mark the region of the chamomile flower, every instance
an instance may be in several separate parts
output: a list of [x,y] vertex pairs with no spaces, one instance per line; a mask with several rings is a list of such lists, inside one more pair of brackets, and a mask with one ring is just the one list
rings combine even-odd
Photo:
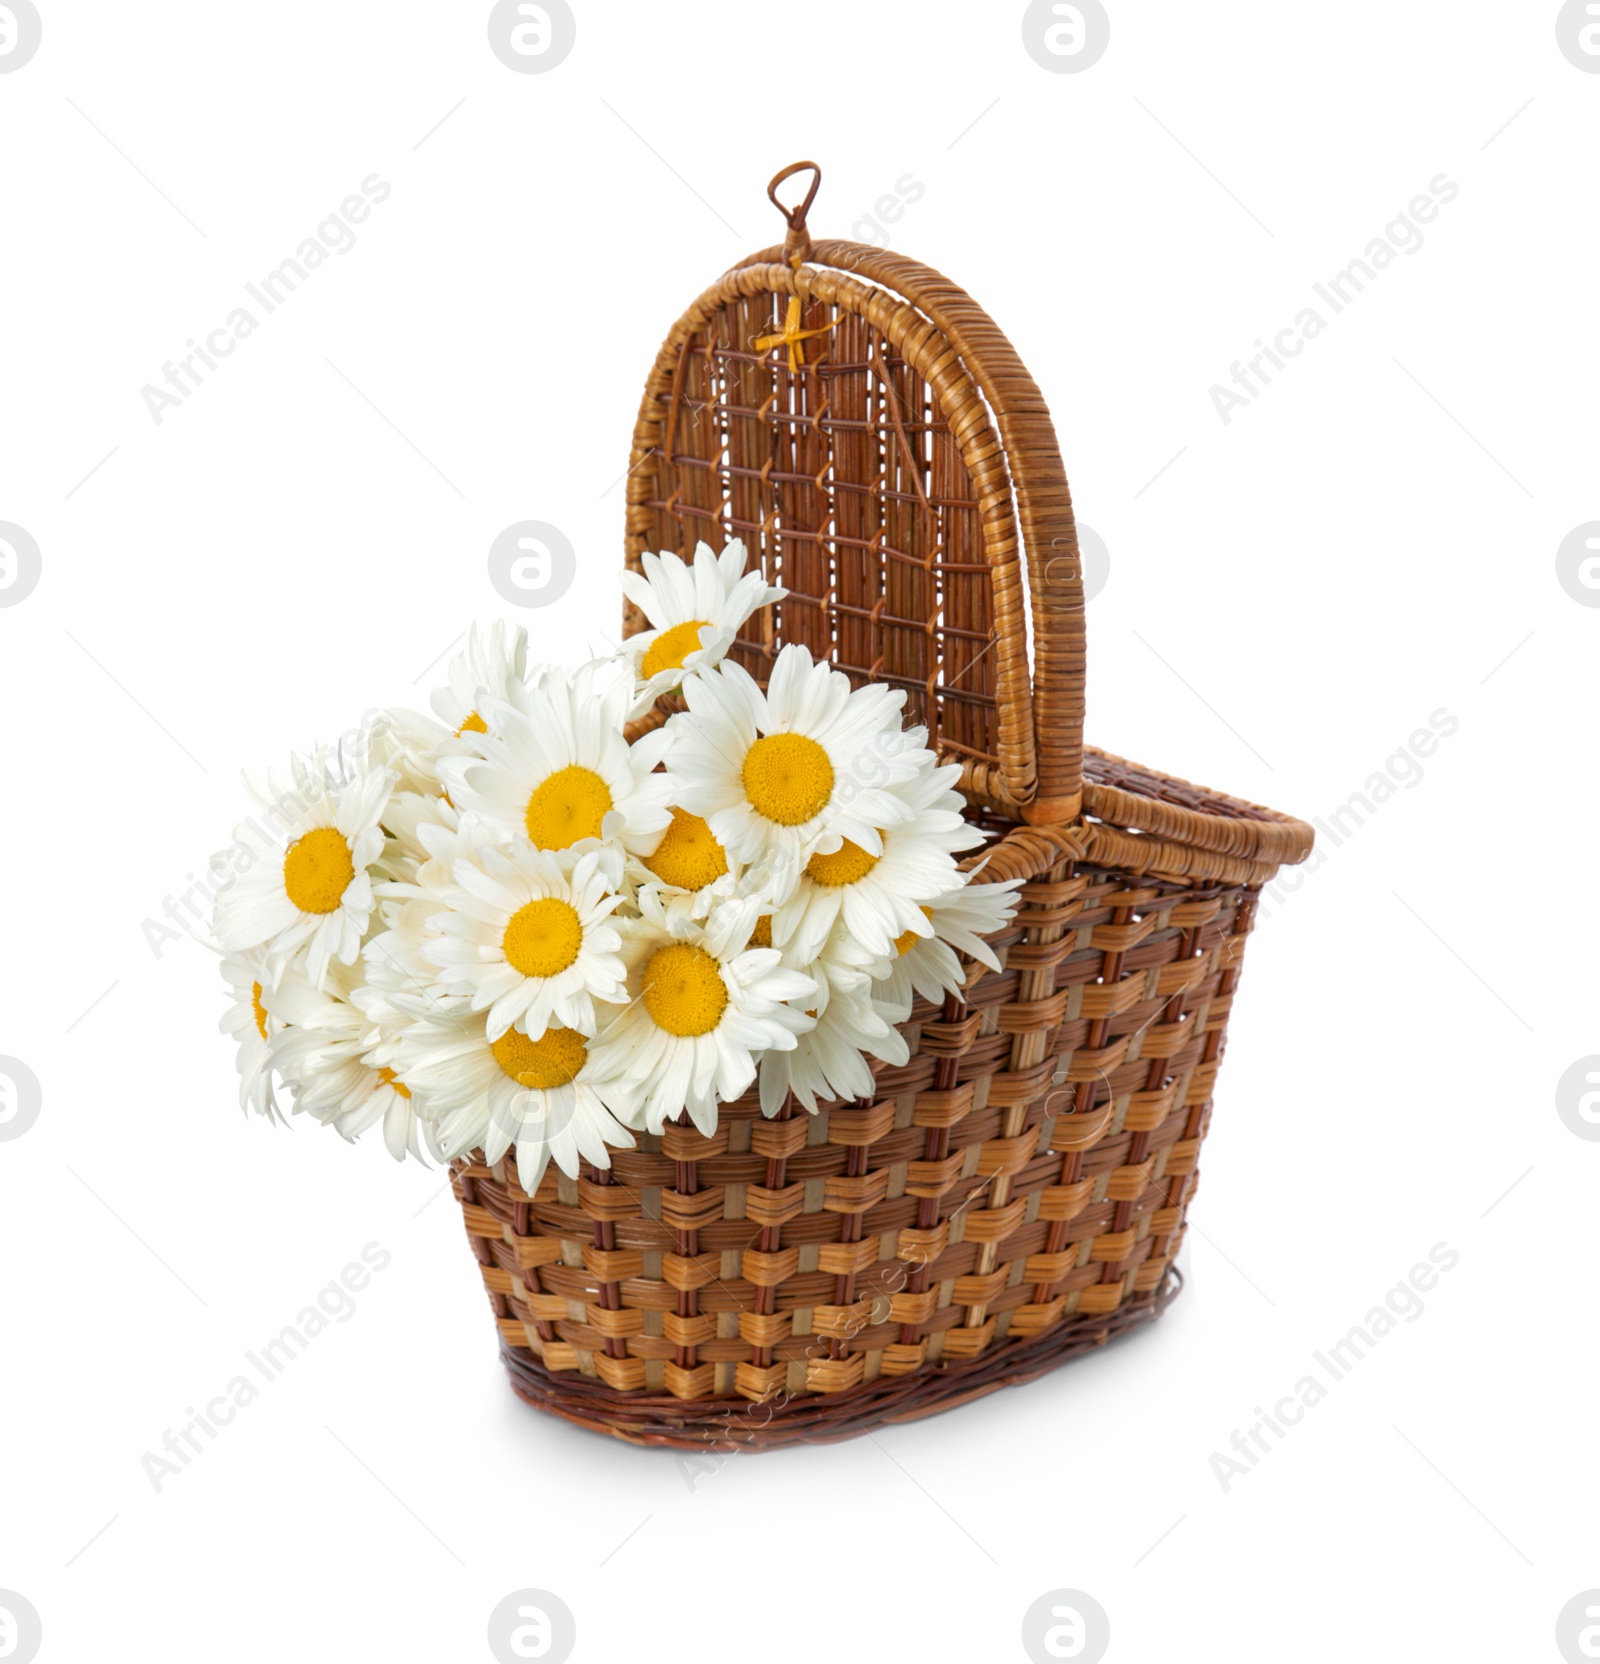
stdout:
[[486,731],[487,722],[480,708],[491,701],[520,706],[529,685],[526,629],[497,620],[485,634],[476,623],[471,627],[465,647],[451,659],[445,684],[433,690],[429,699],[434,712],[451,737],[459,739]]
[[644,890],[640,896],[640,918],[630,929],[623,953],[629,968],[627,1006],[601,1029],[606,1055],[604,1079],[614,1092],[613,1106],[626,1123],[655,1132],[686,1109],[703,1133],[715,1129],[718,1103],[741,1096],[756,1077],[755,1055],[768,1048],[789,1049],[814,1020],[784,1002],[805,1000],[817,990],[813,978],[781,965],[778,951],[747,946],[762,903],[758,896],[723,902],[703,921],[693,918],[691,908]]
[[1001,967],[985,937],[1002,929],[1014,915],[1021,879],[997,883],[968,883],[948,890],[922,907],[932,934],[909,930],[896,940],[890,957],[872,966],[874,996],[893,1022],[904,1021],[912,1008],[914,993],[935,1001],[964,991],[965,980],[956,949],[994,971]]
[[922,905],[949,889],[959,874],[952,852],[980,844],[983,836],[961,813],[963,799],[951,787],[960,774],[959,766],[934,767],[931,753],[921,752],[928,761],[898,793],[910,812],[909,819],[880,828],[881,854],[873,854],[847,837],[836,852],[812,854],[799,874],[793,894],[774,916],[773,939],[789,962],[804,964],[818,956],[840,919],[848,938],[867,955],[888,955],[897,939],[908,932],[920,936],[933,934]]
[[813,960],[810,969],[818,989],[809,999],[808,1012],[815,1020],[812,1028],[799,1034],[793,1050],[767,1050],[759,1062],[761,1107],[765,1116],[775,1116],[790,1091],[807,1111],[816,1113],[818,1096],[828,1099],[865,1098],[875,1091],[874,1077],[864,1052],[896,1067],[908,1062],[909,1045],[873,1000],[868,974],[835,958],[824,957]]
[[669,826],[652,855],[628,862],[629,899],[636,907],[639,890],[650,889],[665,903],[677,902],[696,919],[703,919],[722,901],[757,893],[775,904],[784,899],[793,885],[793,875],[769,858],[753,866],[734,857],[717,841],[705,819],[673,806]]
[[[276,987],[291,960],[302,961],[312,986],[323,987],[332,960],[347,965],[357,959],[375,901],[369,871],[385,849],[380,821],[396,776],[381,767],[353,770],[342,780],[333,773],[326,753],[319,753],[308,762],[295,758],[288,787],[272,777],[262,799],[264,815],[236,829],[233,874],[216,897],[214,935],[225,954],[262,948],[271,984]],[[261,820],[278,822],[277,837]]]
[[507,836],[523,834],[540,850],[565,850],[589,838],[619,841],[628,852],[641,856],[652,853],[668,825],[671,781],[655,769],[672,745],[666,730],[658,730],[629,745],[623,734],[630,699],[626,678],[605,675],[603,666],[589,665],[564,682],[552,674],[541,687],[527,693],[525,708],[487,701],[488,731],[476,737],[480,757],[443,757],[439,766],[453,804],[480,815]]
[[624,571],[621,583],[629,599],[645,613],[652,627],[627,639],[622,650],[635,670],[636,699],[631,715],[643,715],[660,695],[676,689],[688,679],[717,665],[726,655],[742,626],[758,608],[784,598],[786,590],[768,585],[759,571],[745,573],[746,551],[743,542],[734,539],[717,556],[703,540],[697,545],[692,566],[673,553],[642,555],[643,575]]
[[295,1110],[336,1129],[348,1142],[381,1121],[385,1146],[396,1160],[403,1160],[408,1152],[420,1160],[421,1105],[398,1074],[373,1056],[383,1031],[367,1007],[385,1015],[381,994],[371,993],[359,983],[360,971],[336,969],[331,973],[328,986],[319,990],[306,985],[280,989],[273,998],[286,1017],[286,1028],[273,1042],[274,1061],[295,1088]]
[[445,754],[476,754],[476,736],[487,727],[478,707],[494,700],[519,705],[528,689],[542,678],[542,667],[528,668],[526,631],[496,622],[486,635],[474,623],[465,646],[449,663],[446,682],[428,696],[437,718],[405,707],[384,710],[371,738],[373,759],[398,774],[397,791],[435,797],[442,793],[437,764]]
[[439,895],[442,909],[429,923],[438,934],[422,946],[446,991],[467,995],[473,1010],[488,1010],[487,1035],[494,1042],[515,1024],[536,1039],[552,1022],[591,1035],[595,1028],[594,1000],[616,1003],[624,998],[620,935],[608,919],[623,899],[615,890],[621,864],[614,852],[596,846],[574,859],[539,850],[521,837],[506,852],[484,842],[469,842],[451,865],[451,884]]
[[698,894],[734,874],[727,852],[715,837],[704,819],[680,808],[671,807],[669,825],[653,852],[640,862],[646,873],[644,882],[653,883],[674,894]]
[[282,1120],[275,1095],[270,1041],[284,1029],[283,1019],[267,1008],[263,979],[268,977],[263,956],[258,952],[228,955],[221,960],[221,969],[232,999],[218,1026],[238,1044],[237,1064],[241,1107],[272,1120]]
[[914,811],[898,790],[913,779],[926,754],[902,735],[899,715],[905,694],[874,683],[853,691],[848,678],[825,663],[814,663],[805,647],[792,647],[779,654],[766,694],[738,665],[728,664],[685,685],[688,710],[673,717],[666,727],[675,739],[665,765],[676,805],[707,820],[712,833],[731,855],[749,862],[772,856],[800,868],[812,854],[837,852],[847,838],[872,855],[882,855],[881,829],[907,820]]
[[583,1160],[603,1169],[610,1166],[609,1146],[632,1147],[634,1136],[614,1118],[593,1082],[604,1049],[571,1028],[550,1027],[537,1040],[513,1027],[492,1042],[487,1035],[485,1015],[458,1003],[412,1021],[400,1035],[394,1057],[403,1077],[426,1097],[440,1154],[445,1160],[479,1147],[491,1164],[515,1146],[518,1177],[525,1191],[533,1195],[552,1157],[565,1173],[575,1174]]

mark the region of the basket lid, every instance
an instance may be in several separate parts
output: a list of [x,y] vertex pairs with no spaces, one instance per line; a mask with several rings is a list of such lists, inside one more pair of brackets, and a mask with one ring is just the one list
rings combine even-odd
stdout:
[[[775,177],[767,191],[786,219],[785,243],[751,255],[705,290],[671,328],[648,377],[635,430],[628,478],[627,563],[636,569],[644,551],[691,553],[702,539],[715,549],[738,537],[788,598],[753,618],[730,654],[764,684],[779,645],[799,642],[852,677],[905,689],[907,721],[924,723],[942,761],[959,763],[968,799],[1016,819],[1048,824],[1075,820],[1083,805],[1084,601],[1073,508],[1045,400],[1001,330],[963,290],[930,268],[888,251],[844,240],[811,241],[805,220],[821,179],[815,162],[798,162]],[[802,202],[785,209],[777,187],[802,170],[813,175]],[[630,605],[623,626],[630,635],[648,622]]]

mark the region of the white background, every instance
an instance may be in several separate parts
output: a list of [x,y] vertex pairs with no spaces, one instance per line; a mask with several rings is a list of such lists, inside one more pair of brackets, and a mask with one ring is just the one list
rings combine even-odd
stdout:
[[[1047,74],[1022,49],[1020,4],[577,3],[577,49],[549,74],[513,74],[488,50],[485,4],[139,5],[42,0],[43,47],[0,85],[0,514],[38,540],[43,579],[0,623],[5,902],[0,1044],[43,1082],[39,1123],[0,1149],[0,1580],[43,1615],[43,1659],[487,1659],[487,1615],[513,1589],[554,1590],[577,1616],[577,1659],[1022,1659],[1021,1616],[1047,1590],[1088,1590],[1111,1617],[1111,1661],[1556,1658],[1556,1613],[1600,1578],[1594,1531],[1592,1203],[1600,1154],[1557,1117],[1555,1082],[1597,1039],[1593,969],[1594,611],[1557,584],[1557,544],[1600,512],[1596,474],[1593,160],[1600,85],[1557,51],[1554,0],[1348,8],[1113,0],[1110,50],[1083,73]],[[825,168],[813,230],[846,236],[906,174],[925,188],[887,235],[973,290],[1015,341],[1052,403],[1080,514],[1110,547],[1110,580],[1091,606],[1090,740],[1170,771],[1324,820],[1442,708],[1460,729],[1269,916],[1252,942],[1184,1258],[1190,1286],[1161,1324],[1111,1352],[951,1414],[834,1447],[732,1460],[690,1487],[676,1459],[579,1433],[513,1399],[456,1209],[437,1175],[300,1125],[288,1134],[240,1119],[214,963],[188,940],[152,953],[144,928],[228,834],[244,798],[236,775],[347,728],[375,703],[422,703],[433,667],[472,618],[519,616],[541,658],[574,655],[615,632],[625,457],[640,384],[671,319],[727,265],[780,233],[764,181],[800,155]],[[140,1462],[371,1241],[393,1254],[357,1304],[159,1493]],[[393,187],[358,233],[158,426],[140,393],[374,172]],[[1224,425],[1209,394],[1443,172],[1460,194],[1266,391]],[[1223,1490],[1210,1461],[1441,1241],[1460,1263],[1258,1466]],[[486,581],[490,539],[527,517],[559,525],[578,548],[579,579],[559,606],[517,612]]]

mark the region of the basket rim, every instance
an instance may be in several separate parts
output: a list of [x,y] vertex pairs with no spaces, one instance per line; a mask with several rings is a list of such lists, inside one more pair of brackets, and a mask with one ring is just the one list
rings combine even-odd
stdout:
[[[1314,828],[1297,817],[1129,760],[1095,746],[1085,746],[1085,813],[1100,820],[1196,849],[1257,862],[1296,864],[1308,857],[1314,842]],[[1182,797],[1200,800],[1204,808],[1173,799]]]

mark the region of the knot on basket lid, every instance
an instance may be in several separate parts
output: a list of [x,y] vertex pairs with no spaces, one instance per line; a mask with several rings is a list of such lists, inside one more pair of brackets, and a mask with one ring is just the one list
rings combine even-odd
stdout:
[[[821,176],[820,167],[814,161],[803,160],[789,165],[774,176],[767,187],[768,198],[784,217],[787,228],[783,252],[785,261],[794,266],[810,257],[811,246],[807,225],[807,215],[819,190]],[[793,208],[786,207],[777,197],[777,187],[793,176],[808,169],[814,175],[803,199]]]
[[[805,218],[820,185],[820,168],[812,161],[799,161],[782,170],[769,182],[768,197],[782,214],[788,227],[783,252],[786,263],[797,272],[810,255],[811,246]],[[794,293],[789,296],[782,331],[757,337],[753,343],[760,352],[783,346],[787,351],[788,370],[793,374],[803,370],[806,363],[804,343],[807,339],[827,334],[840,322],[837,316],[821,326],[809,329],[801,328],[803,306],[800,294]],[[793,208],[786,207],[777,196],[777,187],[794,174],[807,169],[812,170],[812,181],[802,201]]]

